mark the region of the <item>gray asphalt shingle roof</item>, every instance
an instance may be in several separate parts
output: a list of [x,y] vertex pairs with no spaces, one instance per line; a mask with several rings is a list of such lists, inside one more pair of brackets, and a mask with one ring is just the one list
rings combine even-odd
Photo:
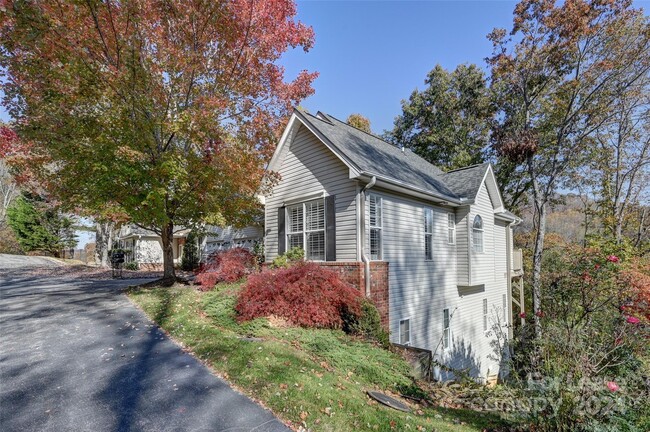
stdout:
[[489,164],[484,164],[445,173],[439,168],[428,162],[408,149],[403,150],[377,137],[355,128],[329,115],[321,113],[315,116],[304,111],[297,109],[302,118],[312,127],[321,133],[337,151],[360,172],[390,178],[414,188],[425,190],[455,198],[462,198],[474,199],[479,188],[482,179]]
[[485,164],[474,165],[445,173],[442,177],[444,182],[459,195],[471,200],[475,199],[487,169],[489,167],[489,163],[483,163]]

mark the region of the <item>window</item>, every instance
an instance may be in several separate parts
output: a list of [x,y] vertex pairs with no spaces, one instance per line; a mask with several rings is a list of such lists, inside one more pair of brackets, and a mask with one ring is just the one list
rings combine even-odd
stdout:
[[489,331],[488,330],[488,301],[487,299],[483,299],[483,327],[485,332]]
[[369,197],[370,241],[370,255],[372,260],[382,260],[382,202],[381,197],[371,194]]
[[472,230],[472,238],[473,250],[477,252],[483,252],[483,225],[482,218],[477,214],[474,219]]
[[410,319],[399,320],[399,343],[402,345],[410,345]]
[[424,208],[424,221],[425,243],[425,260],[433,260],[433,210],[430,208]]
[[443,348],[446,349],[450,347],[450,318],[449,309],[444,309],[443,312]]
[[287,248],[300,247],[305,251],[305,259],[310,260],[325,261],[325,221],[324,200],[320,199],[287,207]]
[[456,234],[455,216],[453,213],[449,213],[448,216],[448,244],[455,244]]

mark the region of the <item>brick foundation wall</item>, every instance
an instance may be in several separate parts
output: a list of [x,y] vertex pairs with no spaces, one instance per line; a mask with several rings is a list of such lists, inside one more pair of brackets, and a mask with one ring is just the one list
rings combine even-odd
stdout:
[[[381,261],[370,262],[370,276],[371,280],[370,289],[370,299],[378,309],[382,325],[387,331],[389,327],[389,263]],[[363,262],[321,262],[320,265],[336,272],[340,275],[343,280],[356,288],[365,296],[365,275]]]

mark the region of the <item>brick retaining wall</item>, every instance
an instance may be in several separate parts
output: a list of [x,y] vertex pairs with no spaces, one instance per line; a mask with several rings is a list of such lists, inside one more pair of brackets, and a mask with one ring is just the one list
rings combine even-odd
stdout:
[[[388,331],[389,325],[389,263],[382,261],[374,261],[370,263],[370,276],[371,280],[370,289],[370,299],[378,309],[383,327]],[[363,262],[320,262],[319,265],[335,271],[340,274],[341,278],[345,281],[361,291],[365,297],[365,275]]]

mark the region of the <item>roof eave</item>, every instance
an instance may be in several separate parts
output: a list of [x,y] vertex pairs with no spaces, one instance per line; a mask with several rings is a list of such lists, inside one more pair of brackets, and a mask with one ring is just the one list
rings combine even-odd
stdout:
[[462,198],[453,197],[448,195],[437,193],[424,189],[384,176],[369,172],[361,172],[354,178],[361,181],[368,182],[375,176],[377,180],[376,186],[382,187],[386,189],[395,190],[407,194],[433,201],[439,204],[454,206],[466,205],[467,201]]

